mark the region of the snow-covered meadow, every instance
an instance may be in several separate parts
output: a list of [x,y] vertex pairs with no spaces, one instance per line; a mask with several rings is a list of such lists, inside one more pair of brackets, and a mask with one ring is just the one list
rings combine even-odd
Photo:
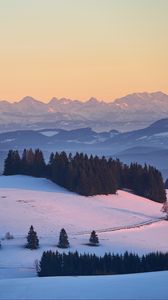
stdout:
[[[0,291],[1,289],[0,297],[10,298],[15,285],[17,287],[15,297],[19,299],[26,292],[31,297],[28,291],[29,283],[33,290],[38,286],[41,291],[43,279],[27,278],[36,276],[35,261],[40,259],[44,250],[58,250],[57,245],[60,230],[63,226],[67,231],[71,248],[66,251],[93,252],[98,255],[102,255],[106,252],[122,253],[126,251],[142,254],[157,251],[168,252],[168,247],[167,240],[168,222],[162,220],[163,214],[161,210],[162,205],[149,200],[124,191],[119,191],[116,195],[85,197],[70,192],[45,179],[34,178],[26,176],[0,176],[0,235],[2,246],[0,252]],[[97,281],[101,281],[102,288],[107,285],[107,293],[102,294],[107,298],[117,298],[116,292],[112,293],[113,289],[117,288],[121,278],[124,284],[127,277],[110,276],[94,278],[84,278],[46,279],[45,283],[47,287],[52,289],[51,298],[55,298],[55,285],[63,284],[66,279],[68,285],[74,285],[78,286],[78,281],[82,285],[91,289],[92,284],[100,285]],[[26,238],[30,225],[33,225],[38,234],[40,242],[40,248],[37,250],[30,250],[25,248]],[[97,231],[100,242],[100,247],[90,247],[86,245],[89,239],[90,233],[93,229]],[[135,280],[135,286],[138,285],[141,274],[137,275],[128,275],[129,281]],[[4,239],[5,234],[9,231],[14,237],[13,241]],[[47,298],[47,293],[40,292],[37,296]],[[92,297],[92,291],[86,293],[85,298]],[[161,272],[160,278],[167,276],[165,272]],[[103,296],[99,291],[96,296]],[[122,295],[119,293],[118,298],[122,299]],[[73,293],[69,297],[71,298],[75,297]],[[133,297],[128,292],[128,298]],[[58,292],[58,299],[62,295]],[[150,276],[144,273],[145,278]],[[63,292],[62,299],[66,296]],[[6,292],[9,285],[11,288]]]
[[106,276],[94,276],[72,277],[57,277],[18,279],[0,280],[0,299],[25,299],[30,300],[39,299],[43,300],[44,299],[83,299],[113,299],[118,300],[126,299],[133,300],[137,299],[146,300],[167,300],[168,290],[167,280],[168,274],[168,270],[163,272],[158,272],[126,275]]

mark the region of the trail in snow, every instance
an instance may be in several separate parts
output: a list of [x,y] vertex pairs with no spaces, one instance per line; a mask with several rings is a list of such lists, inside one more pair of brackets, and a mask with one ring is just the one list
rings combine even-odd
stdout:
[[[159,222],[163,222],[161,221],[165,220],[165,217],[161,217],[159,218],[143,222],[136,224],[129,225],[125,226],[114,227],[112,228],[100,229],[96,229],[96,232],[99,233],[103,233],[116,231],[125,230],[134,229],[142,227],[153,224]],[[90,234],[89,230],[84,232],[80,232],[75,234],[75,235],[79,235]]]

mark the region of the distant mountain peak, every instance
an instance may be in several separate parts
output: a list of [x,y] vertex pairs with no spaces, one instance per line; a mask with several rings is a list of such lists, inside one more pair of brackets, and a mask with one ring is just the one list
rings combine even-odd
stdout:
[[73,101],[73,100],[66,98],[61,98],[58,100],[64,104],[68,104]]
[[54,97],[47,103],[50,104],[55,104],[59,101],[58,98]]
[[152,92],[151,95],[157,95],[155,96],[160,95],[158,96],[162,95],[167,96],[167,94],[161,91],[155,91],[157,92]]
[[89,103],[94,103],[92,104],[97,103],[101,102],[99,101],[97,101],[99,100],[94,97],[92,97],[86,102]]
[[112,102],[106,102],[92,97],[88,100],[84,102],[79,100],[72,100],[66,97],[58,99],[54,97],[47,103],[39,101],[28,95],[18,102],[11,103],[6,101],[0,101],[0,131],[6,130],[5,128],[13,129],[22,126],[25,128],[46,128],[48,123],[50,128],[52,126],[57,126],[57,128],[68,129],[73,129],[85,127],[90,127],[98,131],[110,130],[114,128],[118,130],[123,131],[142,128],[160,119],[167,118],[168,114],[168,95],[160,91],[150,93],[145,92],[139,93],[133,93],[118,99]]
[[21,99],[18,103],[41,103],[39,102],[43,103],[41,101],[37,100],[34,98],[30,96],[25,96],[25,97]]

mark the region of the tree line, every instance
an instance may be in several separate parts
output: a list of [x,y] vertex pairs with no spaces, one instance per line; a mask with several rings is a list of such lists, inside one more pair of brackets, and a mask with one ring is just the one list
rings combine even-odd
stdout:
[[68,156],[64,151],[60,153],[51,153],[50,158],[48,163],[45,162],[43,154],[41,150],[24,149],[24,150],[21,156],[17,150],[10,150],[4,164],[4,175],[11,175],[20,174],[47,178],[59,185],[69,190],[85,196],[90,196],[100,194],[115,194],[118,189],[130,189],[136,194],[161,203],[166,202],[166,195],[162,175],[155,167],[146,164],[143,166],[136,163],[131,163],[129,166],[116,159],[94,156],[77,152],[73,157],[71,153]]
[[159,252],[147,254],[140,257],[136,254],[125,252],[123,255],[107,253],[102,257],[99,257],[94,254],[80,254],[76,251],[75,253],[63,253],[48,251],[47,252],[43,252],[43,254],[37,268],[37,273],[39,277],[48,276],[71,276],[94,275],[100,275],[123,274],[159,271],[168,270],[168,253],[164,254]]

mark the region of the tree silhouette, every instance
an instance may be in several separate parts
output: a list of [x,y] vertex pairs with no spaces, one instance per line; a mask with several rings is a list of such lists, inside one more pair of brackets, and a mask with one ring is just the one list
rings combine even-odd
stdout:
[[31,149],[24,149],[21,159],[17,150],[10,150],[5,161],[4,170],[4,175],[8,175],[21,174],[47,178],[59,185],[81,195],[90,196],[101,194],[107,195],[110,194],[115,194],[118,189],[127,189],[142,197],[148,198],[154,201],[161,203],[166,202],[166,194],[161,173],[155,168],[146,164],[143,166],[136,163],[131,163],[129,166],[124,164],[118,160],[108,159],[104,157],[92,156],[77,152],[73,157],[72,154],[67,155],[64,151],[60,153],[52,153],[48,164],[46,166],[42,151],[38,149],[34,151]]
[[17,150],[9,150],[7,157],[5,160],[4,165],[4,170],[3,174],[6,175],[11,175],[20,174],[21,172],[20,168],[21,164],[21,162],[19,154]]
[[31,225],[30,229],[27,236],[27,243],[26,248],[33,250],[33,249],[37,249],[39,246],[39,240],[37,236],[37,234],[34,230],[33,226]]
[[59,238],[59,242],[57,246],[60,248],[68,248],[69,246],[68,236],[64,228],[62,229],[61,229]]
[[95,231],[93,230],[91,233],[89,241],[90,245],[96,246],[99,245],[99,240],[97,235]]
[[166,201],[163,203],[162,210],[161,211],[166,214],[166,220],[168,220],[168,201]]

